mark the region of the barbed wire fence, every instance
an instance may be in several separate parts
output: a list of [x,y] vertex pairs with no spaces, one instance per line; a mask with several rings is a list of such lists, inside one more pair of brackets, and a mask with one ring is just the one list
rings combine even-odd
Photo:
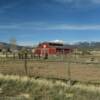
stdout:
[[[73,57],[69,55],[70,56],[65,57],[64,56],[62,60],[62,58],[57,60],[55,59],[56,60],[49,59],[51,60],[47,59],[46,60],[42,59],[34,59],[28,58],[27,54],[26,53],[23,59],[19,59],[17,56],[16,59],[13,59],[9,57],[8,58],[2,57],[0,57],[0,72],[6,74],[18,74],[30,76],[44,77],[44,76],[48,78],[52,78],[61,79],[69,80],[69,83],[70,85],[72,80],[73,82],[73,76],[76,75],[75,78],[76,79],[81,80],[77,78],[79,78],[79,76],[83,77],[83,80],[85,80],[86,77],[85,73],[88,75],[87,73],[89,72],[83,72],[76,72],[80,70],[81,71],[90,71],[90,73],[93,69],[95,72],[93,72],[89,74],[91,76],[86,76],[89,77],[92,79],[93,78],[97,78],[93,80],[97,80],[98,79],[99,81],[99,68],[100,63],[98,59],[98,61],[94,61],[94,58],[92,57],[89,58],[89,61],[85,60],[87,61],[81,60],[76,58],[76,55]],[[83,76],[83,73],[85,74]],[[96,73],[97,75],[97,77],[96,77]],[[40,74],[39,72],[40,70]],[[51,70],[51,74],[50,72]],[[96,72],[97,71],[98,71],[97,73]],[[35,76],[34,74],[35,72]],[[81,74],[81,73],[82,73],[82,76]],[[81,69],[78,69],[79,68]],[[88,70],[87,69],[88,67]],[[84,77],[85,75],[85,78]]]

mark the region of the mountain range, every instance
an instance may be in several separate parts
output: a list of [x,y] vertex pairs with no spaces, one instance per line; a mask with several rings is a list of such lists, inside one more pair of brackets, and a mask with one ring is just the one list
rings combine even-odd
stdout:
[[[100,42],[78,42],[74,44],[64,44],[69,48],[75,48],[82,49],[95,50],[100,50]],[[1,47],[6,48],[10,48],[11,46],[11,44],[3,42],[0,42],[0,49]],[[26,46],[22,46],[16,45],[17,50],[18,49],[25,48],[30,49],[35,47]]]

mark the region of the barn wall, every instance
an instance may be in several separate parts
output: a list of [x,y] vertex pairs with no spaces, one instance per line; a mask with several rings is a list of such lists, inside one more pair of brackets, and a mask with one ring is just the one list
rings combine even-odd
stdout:
[[[72,49],[66,48],[57,48],[60,50],[56,50],[58,49],[52,46],[48,46],[50,45],[46,43],[47,44],[44,43],[40,45],[36,48],[35,53],[35,54],[39,55],[43,55],[42,56],[46,54],[44,53],[48,53],[48,55],[54,55],[58,54],[56,55],[61,54],[69,54],[67,53],[72,52]],[[45,45],[45,46],[44,47],[44,45]]]

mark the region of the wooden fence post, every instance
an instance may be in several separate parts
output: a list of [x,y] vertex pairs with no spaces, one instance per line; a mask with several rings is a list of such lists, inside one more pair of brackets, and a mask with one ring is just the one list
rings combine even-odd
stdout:
[[71,63],[72,62],[68,62],[68,68],[67,66],[68,70],[67,68],[68,78],[68,85],[71,86],[71,67],[70,69],[71,65],[70,67]]
[[25,58],[24,63],[25,71],[26,75],[28,75],[27,68],[27,52],[25,52]]

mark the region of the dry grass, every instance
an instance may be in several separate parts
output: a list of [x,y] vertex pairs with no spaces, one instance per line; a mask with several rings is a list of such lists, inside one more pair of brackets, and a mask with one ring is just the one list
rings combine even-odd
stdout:
[[[28,61],[28,75],[31,76],[37,77],[52,78],[64,79],[68,79],[68,63],[60,62],[48,62],[32,61]],[[71,78],[72,80],[85,81],[100,81],[100,68],[98,64],[74,64],[76,63],[70,65],[71,71]],[[0,66],[0,73],[14,75],[21,75],[21,76],[25,75],[24,61],[7,61],[9,62],[1,63]]]
[[[55,82],[52,80],[40,79],[36,79],[23,76],[23,77],[18,76],[14,75],[5,75],[7,76],[0,74],[0,97],[8,97],[7,98],[6,99],[2,99],[3,100],[10,100],[8,99],[9,98],[13,97],[13,100],[15,99],[19,100],[21,99],[22,100],[100,100],[100,86],[98,86],[83,84],[78,83],[74,85],[71,87],[69,87],[69,85],[61,81],[55,81]],[[20,99],[16,99],[19,97]]]

